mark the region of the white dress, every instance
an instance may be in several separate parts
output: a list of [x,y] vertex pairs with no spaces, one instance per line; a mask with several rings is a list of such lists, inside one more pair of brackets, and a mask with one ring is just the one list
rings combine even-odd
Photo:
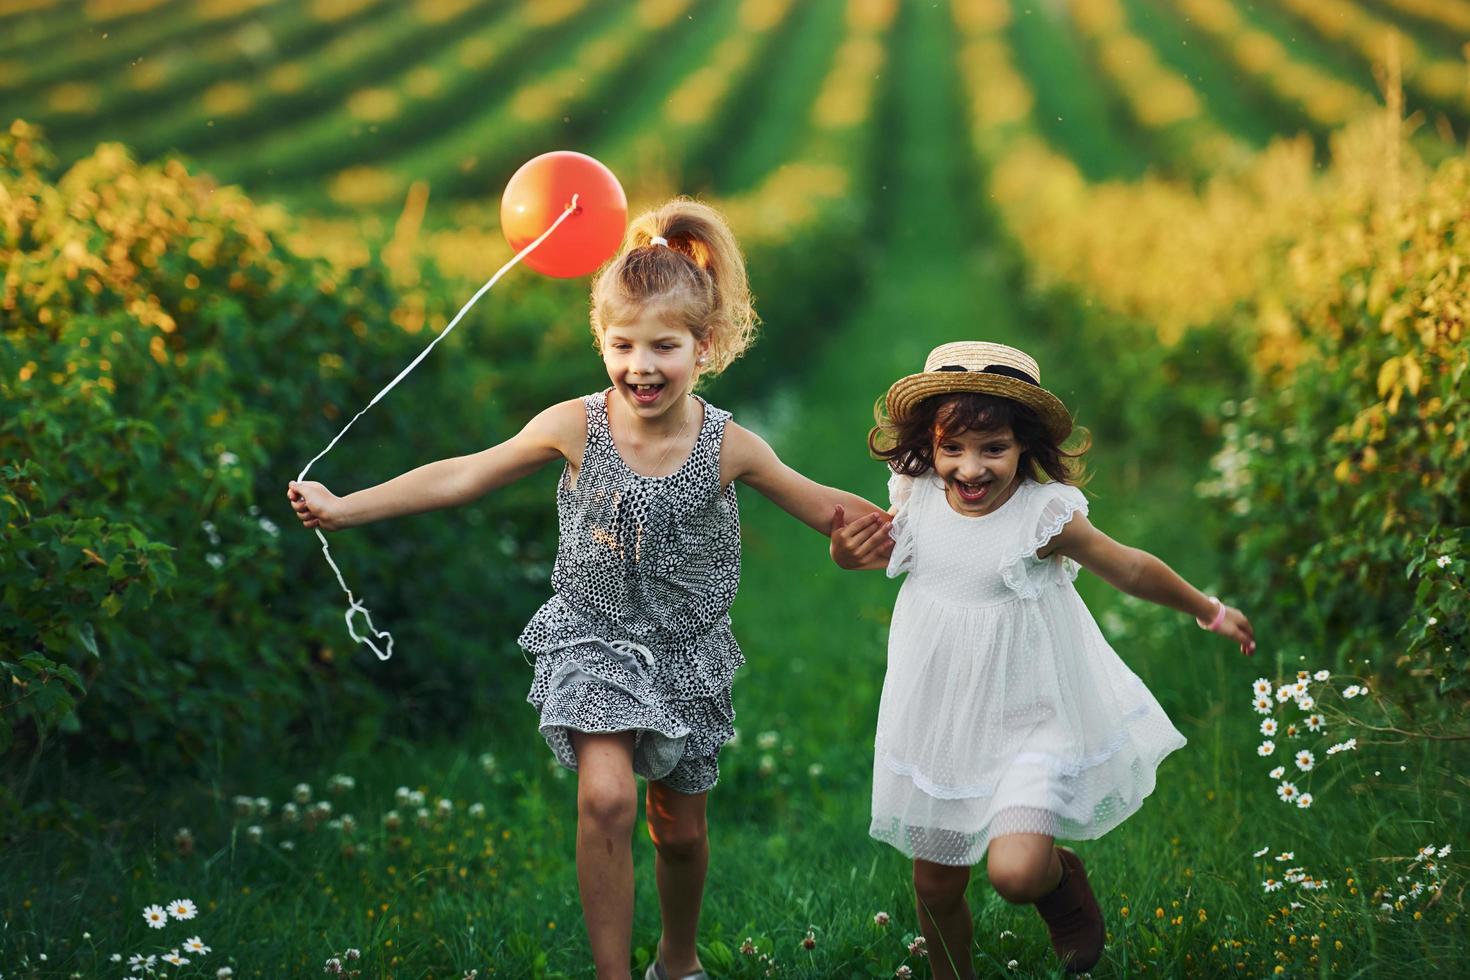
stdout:
[[1023,831],[1067,839],[1091,839],[1105,833],[1137,810],[1155,786],[1155,771],[1164,756],[1186,744],[1150,692],[1109,646],[1073,585],[1079,566],[1059,555],[1038,561],[1036,551],[1088,504],[1076,487],[1024,481],[996,511],[968,518],[950,508],[942,483],[932,472],[916,478],[895,475],[889,484],[895,515],[889,577],[908,573],[895,604],[876,736],[871,835],[914,858],[955,866],[976,864],[993,837]]

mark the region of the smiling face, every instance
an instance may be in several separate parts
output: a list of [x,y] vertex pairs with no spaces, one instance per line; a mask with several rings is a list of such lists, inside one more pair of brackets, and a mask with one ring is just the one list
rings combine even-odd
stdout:
[[944,481],[947,500],[953,510],[967,516],[983,516],[999,508],[1012,494],[1019,484],[1018,474],[1023,448],[1008,425],[997,429],[945,432],[936,430],[933,457],[934,472]]
[[697,376],[697,359],[707,352],[708,341],[699,342],[688,328],[658,313],[657,309],[644,311],[630,320],[606,327],[602,337],[602,354],[608,376],[618,395],[643,420],[654,420],[683,403],[682,399],[692,388]]

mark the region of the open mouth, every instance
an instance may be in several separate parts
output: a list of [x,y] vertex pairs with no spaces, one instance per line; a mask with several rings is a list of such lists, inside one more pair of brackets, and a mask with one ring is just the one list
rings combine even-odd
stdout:
[[664,388],[664,384],[630,384],[629,388],[637,402],[641,404],[650,404],[656,401]]
[[963,502],[973,504],[981,502],[988,494],[992,483],[968,483],[961,481],[952,481],[957,494]]

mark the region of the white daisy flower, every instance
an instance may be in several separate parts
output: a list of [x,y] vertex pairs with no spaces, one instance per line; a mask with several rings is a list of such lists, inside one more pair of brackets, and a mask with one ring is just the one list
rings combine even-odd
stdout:
[[1344,699],[1351,700],[1358,696],[1362,690],[1358,685],[1354,684],[1349,686],[1343,690],[1342,695]]
[[1434,857],[1436,853],[1436,848],[1432,844],[1425,847],[1419,848],[1418,855],[1420,859],[1425,859]]
[[444,817],[452,813],[454,806],[453,801],[445,798],[440,798],[437,802],[436,809],[439,816]]
[[189,920],[197,916],[197,907],[190,899],[176,899],[168,905],[168,912],[171,917],[181,921]]
[[1450,855],[1452,851],[1450,844],[1446,844],[1437,851],[1437,857],[1444,858]]
[[1259,756],[1264,757],[1268,756],[1274,752],[1275,748],[1275,744],[1273,740],[1267,739],[1260,743],[1257,750]]
[[185,940],[184,944],[184,948],[191,953],[203,955],[211,952],[211,948],[204,944],[200,937],[196,936]]
[[1289,908],[1293,911],[1299,910],[1305,907],[1304,904],[1296,901],[1291,901],[1289,904]]
[[163,961],[175,966],[180,966],[188,964],[189,960],[179,955],[176,950],[162,956]]
[[1278,703],[1284,703],[1293,697],[1292,687],[1284,685],[1277,688],[1275,694],[1275,698]]
[[1253,693],[1256,697],[1265,696],[1269,696],[1272,692],[1273,686],[1270,680],[1263,677],[1258,679],[1253,682]]
[[1285,862],[1294,860],[1294,852],[1284,851],[1276,856],[1275,860],[1279,862]]
[[1304,772],[1311,771],[1315,765],[1315,756],[1310,750],[1300,750],[1295,757],[1295,763],[1298,769]]
[[262,827],[258,825],[252,825],[246,828],[246,835],[248,840],[253,843],[260,843],[263,839],[264,831]]
[[1309,730],[1313,732],[1318,732],[1322,730],[1325,724],[1325,718],[1320,714],[1313,713],[1304,722]]
[[1300,794],[1296,801],[1297,808],[1305,809],[1310,808],[1313,802],[1313,798],[1311,792]]
[[469,807],[467,812],[470,817],[476,819],[484,818],[486,814],[486,806],[481,802],[475,802]]
[[1269,847],[1264,847],[1254,853],[1252,857],[1259,858],[1265,855],[1269,852]]
[[115,962],[113,963],[121,962],[123,956],[119,953],[113,953],[109,958],[110,962]]
[[1297,706],[1300,710],[1310,712],[1315,706],[1315,700],[1310,694],[1304,694],[1296,699]]
[[1285,735],[1290,738],[1296,738],[1299,734],[1299,727],[1294,723],[1290,723],[1286,726]]
[[1291,697],[1296,698],[1300,698],[1308,693],[1308,686],[1305,679],[1300,679],[1290,686]]
[[311,802],[312,796],[312,789],[308,783],[298,783],[293,790],[293,797],[298,804],[303,805]]
[[150,928],[157,929],[162,929],[166,925],[167,919],[167,915],[165,909],[155,904],[145,908],[143,915]]
[[1280,780],[1284,775],[1286,770],[1284,766],[1277,766],[1271,770],[1268,774],[1269,777],[1274,780]]
[[1277,880],[1272,878],[1267,878],[1262,883],[1263,890],[1268,893],[1280,890],[1283,886],[1283,882]]
[[1260,729],[1260,733],[1265,736],[1273,736],[1277,733],[1278,723],[1274,718],[1266,718],[1261,722]]
[[1273,704],[1269,695],[1261,695],[1256,697],[1253,703],[1253,708],[1258,714],[1268,715],[1272,712]]
[[228,980],[234,976],[234,972],[232,968],[228,966],[225,966],[218,969],[216,974],[217,980]]
[[407,786],[399,786],[395,792],[395,801],[397,805],[407,807],[411,793]]
[[1284,802],[1290,803],[1295,801],[1298,795],[1298,789],[1292,782],[1284,781],[1277,786],[1277,796]]
[[1325,669],[1316,671],[1313,677],[1315,680],[1321,682],[1329,680],[1331,675],[1329,670]]

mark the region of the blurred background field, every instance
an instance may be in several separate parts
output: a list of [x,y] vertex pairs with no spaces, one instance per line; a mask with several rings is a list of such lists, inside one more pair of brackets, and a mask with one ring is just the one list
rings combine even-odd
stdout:
[[[555,526],[551,470],[466,508],[335,535],[333,553],[398,647],[386,665],[350,643],[332,574],[282,501],[284,485],[510,255],[497,227],[498,194],[517,165],[545,149],[578,148],[613,166],[636,208],[685,192],[723,207],[746,248],[764,331],[758,345],[704,392],[812,477],[881,500],[886,476],[863,448],[874,399],[943,340],[989,338],[1025,347],[1092,437],[1092,520],[1250,613],[1261,643],[1253,663],[1179,616],[1125,599],[1084,574],[1079,585],[1108,636],[1189,737],[1139,815],[1083,852],[1109,919],[1110,952],[1094,975],[1404,977],[1470,969],[1465,915],[1470,543],[1470,179],[1463,138],[1470,121],[1470,5],[1460,0],[638,0],[275,0],[0,0],[0,514],[0,852],[0,976],[130,976],[129,957],[180,952],[172,976],[308,976],[334,956],[368,976],[584,976],[586,959],[573,864],[575,779],[547,764],[515,635],[547,593]],[[823,540],[743,491],[745,568],[733,619],[749,660],[735,687],[739,732],[710,803],[713,861],[704,922],[705,963],[718,976],[923,976],[904,860],[865,838],[872,737],[894,581],[832,567]],[[542,406],[601,386],[582,281],[554,282],[519,268],[312,472],[339,493],[505,439]],[[1045,976],[1055,971],[1039,922],[975,885],[976,962],[991,975]],[[640,832],[635,961],[645,965],[658,937],[649,845]],[[142,911],[181,897],[198,913],[154,932]]]

